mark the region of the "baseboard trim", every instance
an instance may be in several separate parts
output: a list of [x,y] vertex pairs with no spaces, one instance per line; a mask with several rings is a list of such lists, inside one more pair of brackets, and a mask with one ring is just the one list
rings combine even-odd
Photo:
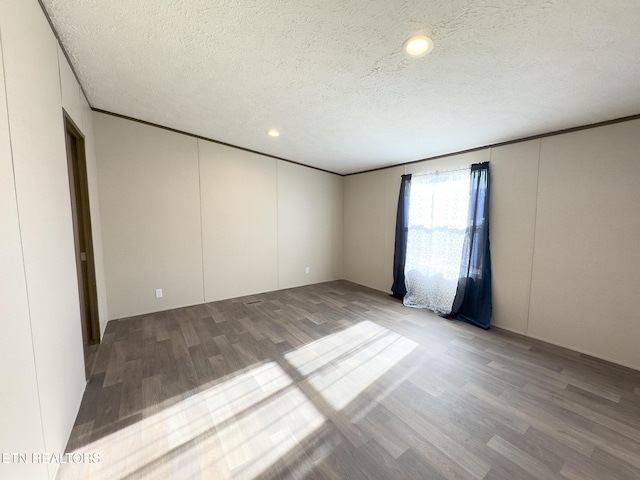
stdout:
[[501,330],[545,343],[551,345],[562,348],[600,360],[601,360],[636,371],[640,371],[640,366],[626,363],[606,356],[595,354],[586,350],[565,344],[542,337],[525,333],[500,326],[492,325],[491,329]]

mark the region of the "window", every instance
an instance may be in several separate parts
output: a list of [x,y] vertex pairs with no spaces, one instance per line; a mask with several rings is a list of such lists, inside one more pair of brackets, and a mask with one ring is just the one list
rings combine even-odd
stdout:
[[405,267],[405,278],[407,289],[407,294],[404,299],[405,305],[414,307],[427,308],[443,314],[449,314],[456,294],[468,215],[469,203],[469,182],[470,168],[460,170],[422,175],[412,177],[409,204],[407,248]]

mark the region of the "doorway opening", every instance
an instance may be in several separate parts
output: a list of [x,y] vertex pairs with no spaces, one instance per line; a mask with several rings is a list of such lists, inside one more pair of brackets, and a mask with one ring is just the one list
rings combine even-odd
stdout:
[[95,269],[92,236],[86,163],[84,136],[67,113],[63,111],[65,128],[65,133],[73,224],[81,319],[86,379],[90,376],[100,339]]

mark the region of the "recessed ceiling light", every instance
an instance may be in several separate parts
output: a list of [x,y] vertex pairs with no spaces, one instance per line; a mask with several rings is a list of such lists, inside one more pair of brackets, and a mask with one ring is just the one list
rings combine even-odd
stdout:
[[272,137],[279,137],[280,135],[279,131],[275,129],[271,129],[266,132],[267,134],[268,135]]
[[421,56],[429,53],[433,48],[433,41],[429,37],[422,35],[417,35],[406,40],[404,44],[404,48],[407,53],[412,56]]

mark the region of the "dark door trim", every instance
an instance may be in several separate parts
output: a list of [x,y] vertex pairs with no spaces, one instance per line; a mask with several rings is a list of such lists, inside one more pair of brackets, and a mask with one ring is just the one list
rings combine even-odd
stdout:
[[[71,207],[73,220],[75,251],[82,325],[83,345],[85,353],[85,364],[88,359],[88,347],[100,343],[100,333],[93,245],[86,164],[85,147],[85,137],[67,112],[63,110],[70,190]],[[87,378],[90,373],[90,366],[86,364]]]

